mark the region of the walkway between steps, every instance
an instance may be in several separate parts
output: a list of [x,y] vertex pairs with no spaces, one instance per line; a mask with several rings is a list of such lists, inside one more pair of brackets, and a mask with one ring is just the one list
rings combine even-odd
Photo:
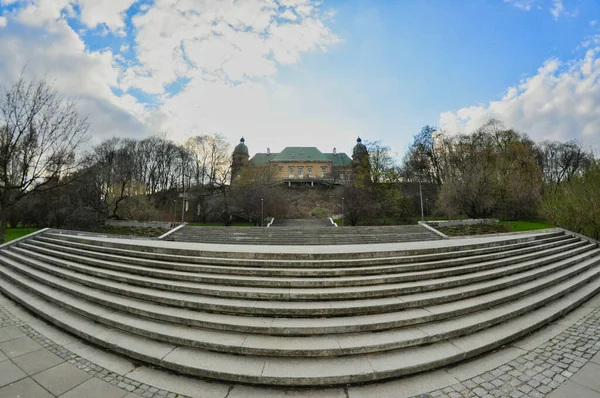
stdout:
[[88,345],[36,318],[6,297],[0,294],[0,397],[60,398],[122,398],[203,397],[207,398],[298,397],[336,398],[389,397],[399,398],[417,396],[422,398],[445,397],[563,397],[600,398],[600,294],[568,315],[529,337],[519,340],[496,352],[454,367],[445,368],[398,380],[343,388],[289,390],[215,382],[181,376],[134,364],[125,359]]

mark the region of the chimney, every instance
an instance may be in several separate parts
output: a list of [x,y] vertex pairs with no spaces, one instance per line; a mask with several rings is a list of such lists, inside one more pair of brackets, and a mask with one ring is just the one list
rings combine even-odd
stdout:
[[333,149],[333,155],[337,155],[337,151],[335,147]]
[[270,155],[270,148],[267,148],[267,155]]

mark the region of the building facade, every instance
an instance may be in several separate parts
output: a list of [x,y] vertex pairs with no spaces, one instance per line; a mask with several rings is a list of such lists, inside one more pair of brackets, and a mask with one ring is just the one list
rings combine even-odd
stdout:
[[268,149],[266,153],[257,153],[250,158],[248,148],[245,144],[246,139],[242,138],[234,150],[232,157],[232,183],[239,177],[244,167],[269,168],[275,181],[289,185],[312,185],[316,184],[337,185],[343,185],[351,180],[353,168],[367,152],[359,137],[353,152],[353,159],[344,153],[337,152],[335,147],[331,153],[324,153],[315,147],[286,147],[279,153],[273,153]]

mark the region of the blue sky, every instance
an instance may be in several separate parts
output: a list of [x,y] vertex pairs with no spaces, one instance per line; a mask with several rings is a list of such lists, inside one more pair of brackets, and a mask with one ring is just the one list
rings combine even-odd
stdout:
[[24,66],[31,77],[48,76],[65,95],[79,97],[81,112],[90,115],[96,141],[115,135],[141,138],[150,134],[163,134],[180,141],[196,134],[223,133],[234,145],[243,134],[251,152],[301,145],[350,151],[357,135],[371,141],[380,140],[401,155],[422,125],[433,124],[452,134],[472,131],[492,116],[536,139],[576,140],[598,151],[600,147],[600,2],[593,0],[435,0],[426,1],[326,0],[319,2],[308,0],[181,1],[157,0],[106,2],[95,0],[0,0],[0,46],[11,54],[0,61],[0,76],[5,82],[16,78]]

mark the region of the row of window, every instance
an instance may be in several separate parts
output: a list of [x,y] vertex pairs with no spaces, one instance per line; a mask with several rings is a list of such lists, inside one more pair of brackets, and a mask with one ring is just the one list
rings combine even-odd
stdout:
[[[307,176],[312,178],[313,174],[313,167],[308,166],[310,167],[305,168],[307,169]],[[304,167],[298,167],[298,177],[304,177]],[[325,166],[321,166],[321,177],[325,177],[326,173],[327,173],[327,169]],[[289,177],[292,178],[294,177],[294,167],[289,167]]]
[[[298,168],[297,166],[298,175],[297,173],[298,178],[303,178],[304,176],[304,168],[303,166],[299,166]],[[291,166],[288,168],[288,172],[289,178],[295,178],[294,170],[295,168]],[[309,178],[313,176],[313,167],[308,166],[307,168],[306,166],[307,172],[307,177],[310,177]],[[327,173],[327,167],[323,166],[321,166],[321,177],[325,177]],[[339,177],[340,179],[344,179],[344,174],[340,173]]]

